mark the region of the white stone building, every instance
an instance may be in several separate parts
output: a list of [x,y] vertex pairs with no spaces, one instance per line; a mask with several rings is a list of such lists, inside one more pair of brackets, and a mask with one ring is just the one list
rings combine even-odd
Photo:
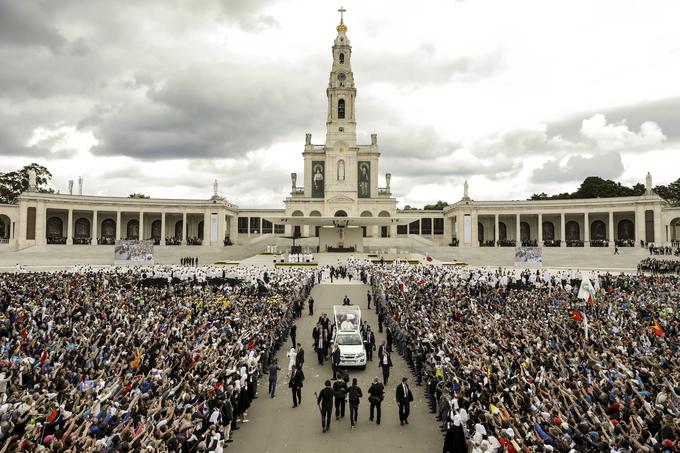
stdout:
[[213,247],[252,242],[267,236],[319,237],[319,249],[361,249],[364,236],[388,248],[399,238],[422,237],[437,245],[469,247],[528,244],[551,246],[583,246],[650,243],[665,244],[680,240],[680,208],[673,208],[651,190],[651,175],[646,180],[647,193],[638,197],[532,201],[477,201],[470,198],[466,184],[463,198],[441,211],[403,211],[396,208],[397,200],[391,196],[390,173],[385,174],[385,187],[379,187],[379,152],[377,134],[371,134],[370,144],[357,144],[356,88],[351,65],[351,48],[346,26],[341,18],[332,48],[332,65],[326,94],[328,101],[325,143],[313,144],[311,134],[307,134],[303,150],[304,175],[291,174],[291,192],[283,209],[243,209],[219,196],[216,182],[213,196],[206,200],[146,199],[24,192],[14,205],[0,205],[0,250],[14,250],[59,243],[94,247],[111,244],[118,239],[154,239],[159,246],[194,245]]

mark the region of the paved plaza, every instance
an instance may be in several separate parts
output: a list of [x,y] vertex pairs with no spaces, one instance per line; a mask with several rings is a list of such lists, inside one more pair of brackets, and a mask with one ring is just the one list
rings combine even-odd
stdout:
[[[348,406],[345,418],[338,422],[333,415],[329,433],[322,433],[319,410],[314,395],[323,388],[325,380],[332,377],[330,362],[320,367],[313,349],[312,330],[321,313],[325,312],[332,318],[332,305],[341,304],[345,295],[362,308],[362,316],[376,333],[376,341],[378,345],[385,339],[384,334],[377,333],[377,317],[374,310],[366,310],[366,294],[369,287],[355,281],[337,280],[332,284],[327,280],[313,289],[311,295],[315,301],[314,315],[310,316],[306,307],[301,318],[297,322],[297,340],[305,350],[305,363],[303,369],[305,379],[302,394],[303,403],[296,408],[292,408],[292,398],[285,375],[288,362],[286,354],[290,347],[290,341],[278,352],[278,362],[282,369],[277,385],[276,396],[273,400],[267,394],[267,377],[262,378],[258,385],[259,396],[249,411],[250,422],[242,425],[240,430],[236,432],[234,445],[238,447],[238,451],[272,453],[310,453],[323,451],[329,453],[397,451],[410,452],[440,452],[443,444],[443,439],[433,415],[429,414],[423,388],[415,385],[414,377],[403,359],[396,352],[392,355],[393,365],[382,408],[382,420],[379,426],[368,420],[369,406],[367,391],[374,377],[383,376],[377,365],[377,352],[364,370],[349,370],[350,379],[356,377],[364,395],[360,404],[357,429],[351,430]],[[395,398],[395,384],[399,382],[402,376],[407,376],[416,401],[411,404],[410,425],[400,426]]]

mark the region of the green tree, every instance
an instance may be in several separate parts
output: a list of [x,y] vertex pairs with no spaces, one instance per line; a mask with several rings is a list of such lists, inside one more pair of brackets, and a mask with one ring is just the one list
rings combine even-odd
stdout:
[[140,199],[148,199],[151,197],[147,195],[142,193],[132,193],[127,197],[131,198]]
[[0,203],[9,204],[15,203],[19,195],[24,192],[28,191],[29,187],[29,171],[32,170],[36,173],[36,187],[34,190],[41,193],[54,193],[53,189],[46,187],[48,183],[51,179],[52,175],[47,168],[36,163],[31,163],[18,170],[4,173],[0,173]]
[[[594,176],[586,178],[575,192],[552,195],[548,195],[545,193],[535,194],[531,195],[530,200],[567,199],[607,198],[612,197],[639,196],[645,194],[645,186],[639,182],[631,187],[625,186],[618,182],[613,181]],[[659,195],[665,198],[661,193],[657,191]],[[665,190],[665,186],[660,186]]]
[[415,207],[412,206],[407,204],[408,205],[405,205],[403,209],[404,211],[408,211],[419,210],[419,208]]
[[449,205],[448,204],[448,203],[444,201],[440,200],[433,204],[429,204],[425,205],[423,209],[426,210],[442,210]]
[[667,185],[659,185],[654,187],[653,190],[654,192],[667,201],[673,206],[680,206],[680,177],[677,180]]

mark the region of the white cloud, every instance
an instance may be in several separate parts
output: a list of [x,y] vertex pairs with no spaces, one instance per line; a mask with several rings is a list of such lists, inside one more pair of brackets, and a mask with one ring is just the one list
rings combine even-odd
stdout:
[[625,149],[658,146],[667,140],[658,124],[651,121],[644,122],[640,127],[639,132],[631,131],[624,121],[617,123],[608,123],[604,115],[599,113],[588,119],[583,120],[581,131],[583,137],[592,141],[600,149],[604,150]]
[[[304,131],[323,137],[326,117],[325,92],[337,17],[336,6],[314,0],[150,0],[143,2],[113,0],[49,2],[26,0],[19,2],[0,1],[0,60],[13,63],[0,66],[0,172],[37,160],[53,171],[57,187],[65,187],[67,179],[83,175],[90,193],[121,195],[134,191],[169,197],[209,197],[211,180],[217,177],[230,199],[243,206],[282,207],[291,171],[300,171]],[[395,8],[393,2],[348,0],[346,18],[353,47],[352,63],[358,90],[357,113],[360,136],[378,132],[382,152],[381,170],[393,173],[393,189],[412,204],[434,193],[458,200],[464,179],[470,179],[476,198],[522,198],[539,189],[555,193],[599,158],[609,172],[633,180],[646,155],[673,164],[679,150],[675,104],[666,106],[662,118],[655,114],[662,109],[639,103],[677,97],[678,54],[680,2],[649,0],[643,8],[613,0],[544,2],[422,0],[416,8]],[[535,168],[551,168],[562,182],[532,183]],[[553,131],[549,125],[570,118],[578,118],[573,134]],[[610,116],[609,111],[631,105],[631,116]]]

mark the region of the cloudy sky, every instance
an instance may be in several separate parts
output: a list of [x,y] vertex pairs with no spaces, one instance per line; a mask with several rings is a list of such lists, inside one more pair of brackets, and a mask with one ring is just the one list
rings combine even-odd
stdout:
[[[65,193],[68,179],[84,178],[86,194],[125,196],[134,191],[157,197],[208,198],[217,177],[221,193],[241,207],[280,207],[289,189],[291,171],[302,173],[304,134],[311,131],[314,144],[324,140],[327,86],[339,0],[0,0],[0,172],[38,161],[54,172],[53,187]],[[370,133],[377,132],[382,154],[380,173],[392,172],[392,189],[402,204],[422,205],[440,198],[452,202],[461,198],[464,179],[470,179],[470,195],[476,199],[521,199],[535,192],[573,191],[585,176],[596,175],[633,185],[651,170],[656,185],[680,178],[680,2],[647,0],[580,1],[424,0],[414,3],[379,0],[345,0],[348,35],[353,46],[352,63],[358,90],[357,112],[360,141],[369,142]]]

